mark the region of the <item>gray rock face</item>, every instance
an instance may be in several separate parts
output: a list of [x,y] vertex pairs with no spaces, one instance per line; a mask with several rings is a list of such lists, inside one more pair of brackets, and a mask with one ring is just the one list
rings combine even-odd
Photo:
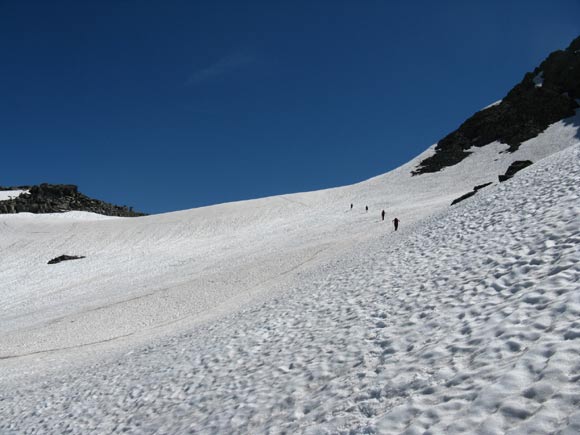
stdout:
[[553,123],[572,116],[580,105],[575,101],[580,99],[580,37],[577,37],[566,50],[560,50],[552,53],[532,72],[526,74],[521,82],[517,85],[503,98],[501,103],[478,112],[468,119],[456,130],[439,141],[432,156],[422,161],[412,173],[414,175],[438,171],[445,167],[457,164],[470,154],[467,150],[472,147],[482,147],[496,140],[509,145],[508,151],[515,152],[522,142],[535,137]]
[[37,186],[19,186],[20,189],[26,189],[30,191],[10,200],[0,201],[0,214],[17,213],[21,212],[40,213],[54,213],[72,211],[86,211],[110,216],[131,217],[142,216],[146,214],[135,212],[132,207],[114,205],[109,203],[91,198],[79,192],[76,185],[72,185],[50,184],[44,183]]

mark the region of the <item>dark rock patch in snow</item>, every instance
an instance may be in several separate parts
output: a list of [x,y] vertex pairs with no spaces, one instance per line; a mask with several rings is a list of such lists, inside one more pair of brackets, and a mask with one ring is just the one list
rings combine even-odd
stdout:
[[475,186],[473,190],[476,191],[477,191],[488,186],[492,184],[492,182],[487,182],[489,183],[485,183],[480,185]]
[[456,199],[452,201],[451,205],[454,205],[476,194],[479,190],[488,186],[492,184],[492,182],[488,182],[480,185],[475,186],[472,191],[467,193]]
[[85,258],[85,256],[74,256],[66,255],[62,255],[60,256],[49,260],[47,264],[56,264],[61,262],[64,261],[72,260],[81,259]]
[[579,106],[577,102],[580,98],[580,37],[577,37],[566,50],[559,50],[552,53],[532,72],[527,73],[521,82],[514,87],[502,100],[499,104],[481,110],[465,121],[459,128],[440,140],[435,148],[435,154],[422,161],[412,173],[414,175],[439,171],[444,168],[459,163],[471,153],[467,150],[473,147],[482,147],[496,141],[509,145],[509,152],[515,152],[522,142],[534,138],[551,124],[573,116]]
[[452,201],[451,205],[454,205],[476,194],[476,191],[471,191],[457,198]]
[[499,175],[498,178],[500,182],[503,182],[510,179],[511,178],[518,172],[527,167],[533,164],[533,162],[529,160],[526,160],[522,161],[514,161],[508,168],[505,174],[503,175]]

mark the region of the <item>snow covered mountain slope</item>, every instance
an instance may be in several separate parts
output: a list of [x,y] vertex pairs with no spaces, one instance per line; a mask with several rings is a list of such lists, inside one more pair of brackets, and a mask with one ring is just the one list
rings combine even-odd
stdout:
[[[118,219],[94,222],[71,219],[68,223],[37,216],[2,217],[2,240],[18,233],[3,249],[2,340],[0,404],[0,433],[35,433],[310,433],[398,433],[575,434],[580,432],[580,265],[580,142],[560,124],[536,140],[565,149],[530,166],[508,182],[488,187],[475,197],[455,207],[447,207],[449,198],[486,177],[480,164],[489,163],[488,171],[503,171],[512,155],[497,154],[498,146],[485,147],[455,167],[438,174],[410,178],[406,167],[352,187],[206,208],[134,220]],[[123,344],[137,343],[135,330],[157,327],[165,320],[174,333],[85,365],[47,376],[47,364],[69,364],[74,350],[46,352],[52,346],[77,346],[87,339],[106,339],[107,334],[132,333]],[[60,251],[88,255],[86,259],[45,268],[40,261]],[[403,228],[397,234],[377,220],[376,211],[388,205],[389,218],[395,214],[402,218]],[[26,378],[17,375],[35,362],[45,370]],[[521,148],[537,159],[542,148],[533,142]],[[196,319],[210,317],[221,309],[220,321],[191,324]],[[271,298],[240,307],[253,296],[266,294]],[[84,351],[106,349],[105,344],[85,345]],[[367,201],[375,217],[360,210]],[[15,358],[21,352],[45,352]],[[352,212],[347,209],[351,199],[357,206]]]
[[[397,215],[405,229],[437,211],[448,207],[451,200],[471,189],[475,185],[495,180],[515,160],[528,158],[534,161],[577,142],[577,117],[554,124],[538,137],[525,143],[515,154],[502,153],[506,146],[498,143],[477,149],[462,163],[435,173],[411,176],[411,169],[434,148],[394,171],[355,185],[322,191],[281,196],[132,219],[97,219],[98,215],[75,213],[60,215],[39,215],[21,214],[0,216],[0,320],[0,358],[8,359],[31,354],[36,361],[40,354],[81,347],[84,354],[92,344],[105,343],[122,347],[160,333],[171,332],[234,310],[258,297],[269,297],[275,287],[288,287],[298,275],[368,239],[372,240],[391,230],[389,221]],[[87,256],[82,260],[50,265],[46,261],[63,254]],[[387,222],[380,222],[381,209],[386,209]],[[364,205],[371,207],[369,213],[364,212]]]

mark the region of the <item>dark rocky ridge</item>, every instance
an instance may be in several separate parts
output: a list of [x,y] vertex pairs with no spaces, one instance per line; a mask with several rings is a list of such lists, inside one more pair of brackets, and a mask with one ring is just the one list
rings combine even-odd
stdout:
[[[576,100],[580,100],[580,37],[577,37],[566,50],[559,50],[552,53],[532,72],[527,73],[521,82],[512,89],[502,100],[500,104],[481,110],[468,119],[456,130],[440,140],[435,148],[435,154],[422,161],[412,173],[414,175],[439,171],[444,168],[459,163],[470,154],[467,150],[472,147],[482,147],[496,140],[509,145],[509,152],[515,152],[522,142],[535,137],[553,123],[572,116],[579,106]],[[538,76],[544,81],[539,87],[535,81]]]
[[0,201],[0,214],[6,214],[23,212],[38,213],[54,213],[72,211],[86,211],[111,216],[129,217],[144,216],[145,213],[135,212],[132,207],[122,206],[115,205],[91,198],[79,192],[76,185],[47,184],[45,183],[37,186],[19,186],[16,188],[10,188],[0,187],[0,190],[29,190],[29,192],[12,199]]

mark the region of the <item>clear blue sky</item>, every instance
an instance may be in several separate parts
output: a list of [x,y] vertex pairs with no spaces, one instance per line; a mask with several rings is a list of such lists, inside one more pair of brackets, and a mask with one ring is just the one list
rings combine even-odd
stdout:
[[566,47],[580,32],[580,4],[579,0],[531,1],[330,1],[169,1],[52,1],[0,0],[0,142],[2,161],[0,185],[36,184],[42,182],[79,184],[81,191],[94,197],[152,213],[196,207],[208,204],[350,184],[396,168],[450,132],[478,109],[498,99],[553,50]]

